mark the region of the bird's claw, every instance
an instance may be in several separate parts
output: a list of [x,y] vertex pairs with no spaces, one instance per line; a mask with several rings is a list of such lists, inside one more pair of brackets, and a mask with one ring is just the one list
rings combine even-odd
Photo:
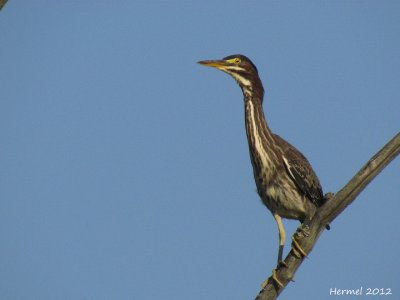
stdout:
[[292,250],[294,255],[298,258],[307,257],[307,253],[305,253],[305,252],[298,243],[295,237],[292,237]]
[[261,290],[264,290],[268,284],[268,283],[270,279],[270,277],[266,279],[261,283]]
[[295,234],[298,236],[304,237],[308,237],[310,234],[310,228],[308,224],[309,223],[304,223],[298,227]]
[[278,288],[283,288],[284,286],[282,282],[278,279],[276,271],[277,271],[277,269],[273,269],[271,277],[274,282],[280,287]]
[[264,281],[261,285],[261,289],[264,290],[266,286],[267,286],[270,281],[271,280],[277,284],[280,289],[284,287],[283,283],[278,279],[277,274],[277,269],[273,269],[272,274],[271,276]]
[[277,269],[273,269],[271,277],[276,284],[281,288],[285,287],[284,286],[278,278],[276,273]]

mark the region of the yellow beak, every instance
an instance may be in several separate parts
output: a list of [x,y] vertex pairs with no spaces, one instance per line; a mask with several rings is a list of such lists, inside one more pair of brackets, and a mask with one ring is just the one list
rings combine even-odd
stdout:
[[199,61],[198,63],[205,66],[214,67],[220,69],[222,69],[228,65],[226,61],[222,60],[202,60],[204,61]]

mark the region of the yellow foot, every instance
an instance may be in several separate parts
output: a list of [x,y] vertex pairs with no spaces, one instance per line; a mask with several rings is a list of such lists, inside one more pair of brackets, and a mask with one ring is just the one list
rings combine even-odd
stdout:
[[300,246],[296,240],[295,237],[292,237],[292,248],[294,255],[298,258],[307,257],[307,255],[303,249]]
[[273,269],[272,274],[271,276],[264,281],[261,285],[261,288],[263,291],[268,284],[271,278],[276,284],[277,284],[280,289],[284,287],[284,286],[281,281],[277,278],[277,274],[276,273],[277,269]]
[[268,278],[262,282],[261,286],[261,290],[264,290],[265,288],[268,284],[270,278]]
[[281,282],[277,277],[276,270],[277,272],[277,269],[273,269],[271,277],[277,284],[280,288],[283,288],[284,286]]

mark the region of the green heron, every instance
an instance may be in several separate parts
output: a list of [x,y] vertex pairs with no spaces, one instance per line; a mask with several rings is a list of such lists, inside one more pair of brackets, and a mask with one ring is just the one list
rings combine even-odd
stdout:
[[[308,160],[294,147],[279,136],[272,133],[266,121],[262,107],[264,91],[256,66],[245,55],[232,55],[219,60],[207,60],[198,62],[205,66],[214,67],[231,75],[241,88],[244,96],[245,118],[245,125],[253,171],[258,193],[263,203],[271,212],[277,224],[279,234],[278,265],[283,264],[282,255],[286,236],[283,224],[282,218],[298,220],[302,223],[310,221],[317,210],[325,201],[320,183]],[[304,252],[293,238],[293,245],[299,254],[306,256]],[[329,225],[325,226],[329,229]]]

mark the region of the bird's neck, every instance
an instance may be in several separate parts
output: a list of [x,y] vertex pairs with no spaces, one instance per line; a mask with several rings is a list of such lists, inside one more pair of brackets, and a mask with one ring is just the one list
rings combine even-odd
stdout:
[[255,177],[263,169],[267,169],[272,172],[274,168],[273,161],[277,161],[276,152],[273,148],[274,142],[273,135],[267,124],[263,110],[262,103],[262,99],[254,97],[248,94],[245,94],[245,124],[251,159],[253,166]]

